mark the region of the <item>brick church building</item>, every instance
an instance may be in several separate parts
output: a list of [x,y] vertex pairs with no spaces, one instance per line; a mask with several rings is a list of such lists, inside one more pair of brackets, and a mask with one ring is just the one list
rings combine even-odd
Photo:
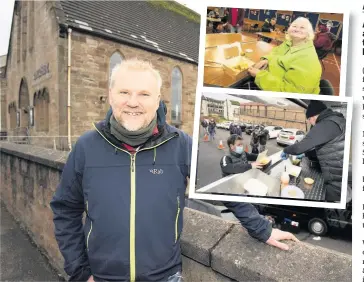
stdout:
[[108,92],[109,78],[113,67],[125,59],[136,57],[150,61],[161,73],[163,81],[162,98],[167,106],[167,122],[180,128],[192,136],[193,128],[194,105],[197,80],[197,70],[200,22],[199,15],[176,2],[170,1],[15,1],[6,65],[0,73],[1,87],[1,131],[9,136],[9,140],[14,140],[15,136],[23,136],[16,139],[30,144],[67,150],[83,132],[92,129],[92,123],[103,119],[109,107],[108,100]]

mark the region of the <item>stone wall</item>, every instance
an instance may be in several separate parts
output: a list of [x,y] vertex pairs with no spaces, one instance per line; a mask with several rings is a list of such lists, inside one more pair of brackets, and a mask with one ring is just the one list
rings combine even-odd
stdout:
[[263,124],[268,126],[271,125],[277,126],[281,126],[285,128],[295,128],[300,129],[306,132],[306,124],[302,122],[287,121],[283,120],[278,120],[270,118],[264,117],[260,117],[248,115],[239,115],[239,120],[247,123],[258,124],[262,123]]
[[305,116],[304,110],[297,110],[287,109],[285,110],[281,108],[269,106],[268,107],[255,105],[249,106],[251,105],[247,104],[240,107],[240,120],[246,122],[255,124],[260,123],[267,125],[272,125],[281,126],[287,128],[296,128],[301,130],[306,131]]
[[[210,281],[352,281],[351,265],[353,260],[350,256],[307,244],[289,242],[291,249],[285,252],[269,246],[250,237],[241,226],[221,218],[190,209],[185,207],[184,214],[184,229],[182,235],[183,274],[187,282]],[[17,145],[1,141],[1,199],[12,214],[26,229],[34,241],[44,252],[52,263],[62,274],[63,261],[53,234],[54,228],[49,203],[58,184],[62,169],[68,153],[25,145]]]

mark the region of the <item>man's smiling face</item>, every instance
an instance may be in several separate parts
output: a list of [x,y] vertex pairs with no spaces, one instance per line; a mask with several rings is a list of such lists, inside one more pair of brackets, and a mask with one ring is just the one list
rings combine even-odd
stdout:
[[129,131],[135,131],[147,127],[155,117],[159,105],[160,97],[160,91],[157,77],[151,71],[122,68],[115,73],[114,81],[109,90],[109,99],[115,119],[125,128]]

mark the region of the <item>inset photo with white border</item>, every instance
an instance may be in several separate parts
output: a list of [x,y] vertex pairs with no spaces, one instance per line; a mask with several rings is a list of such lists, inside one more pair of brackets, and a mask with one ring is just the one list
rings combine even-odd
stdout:
[[202,15],[201,25],[200,50],[201,78],[205,87],[214,87],[238,89],[244,89],[252,91],[271,91],[304,94],[314,94],[334,96],[345,96],[347,49],[349,26],[349,13],[342,9],[339,13],[337,8],[330,7],[309,9],[306,5],[294,3],[296,5],[274,2],[260,1],[253,6],[240,2],[236,5],[227,7],[207,6],[206,14]]
[[190,188],[189,189],[189,198],[209,200],[312,207],[344,209],[347,203],[351,201],[351,188],[348,189],[348,176],[351,159],[350,155],[351,137],[352,97],[335,97],[311,95],[297,95],[289,96],[285,93],[276,93],[272,95],[263,92],[258,96],[241,94],[241,90],[205,89],[203,93],[197,95],[196,105]]

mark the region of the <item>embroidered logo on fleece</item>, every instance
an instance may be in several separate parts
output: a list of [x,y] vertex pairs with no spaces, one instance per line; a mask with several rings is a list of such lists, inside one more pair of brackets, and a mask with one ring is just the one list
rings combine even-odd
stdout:
[[163,169],[151,169],[149,170],[152,174],[157,175],[163,174]]

